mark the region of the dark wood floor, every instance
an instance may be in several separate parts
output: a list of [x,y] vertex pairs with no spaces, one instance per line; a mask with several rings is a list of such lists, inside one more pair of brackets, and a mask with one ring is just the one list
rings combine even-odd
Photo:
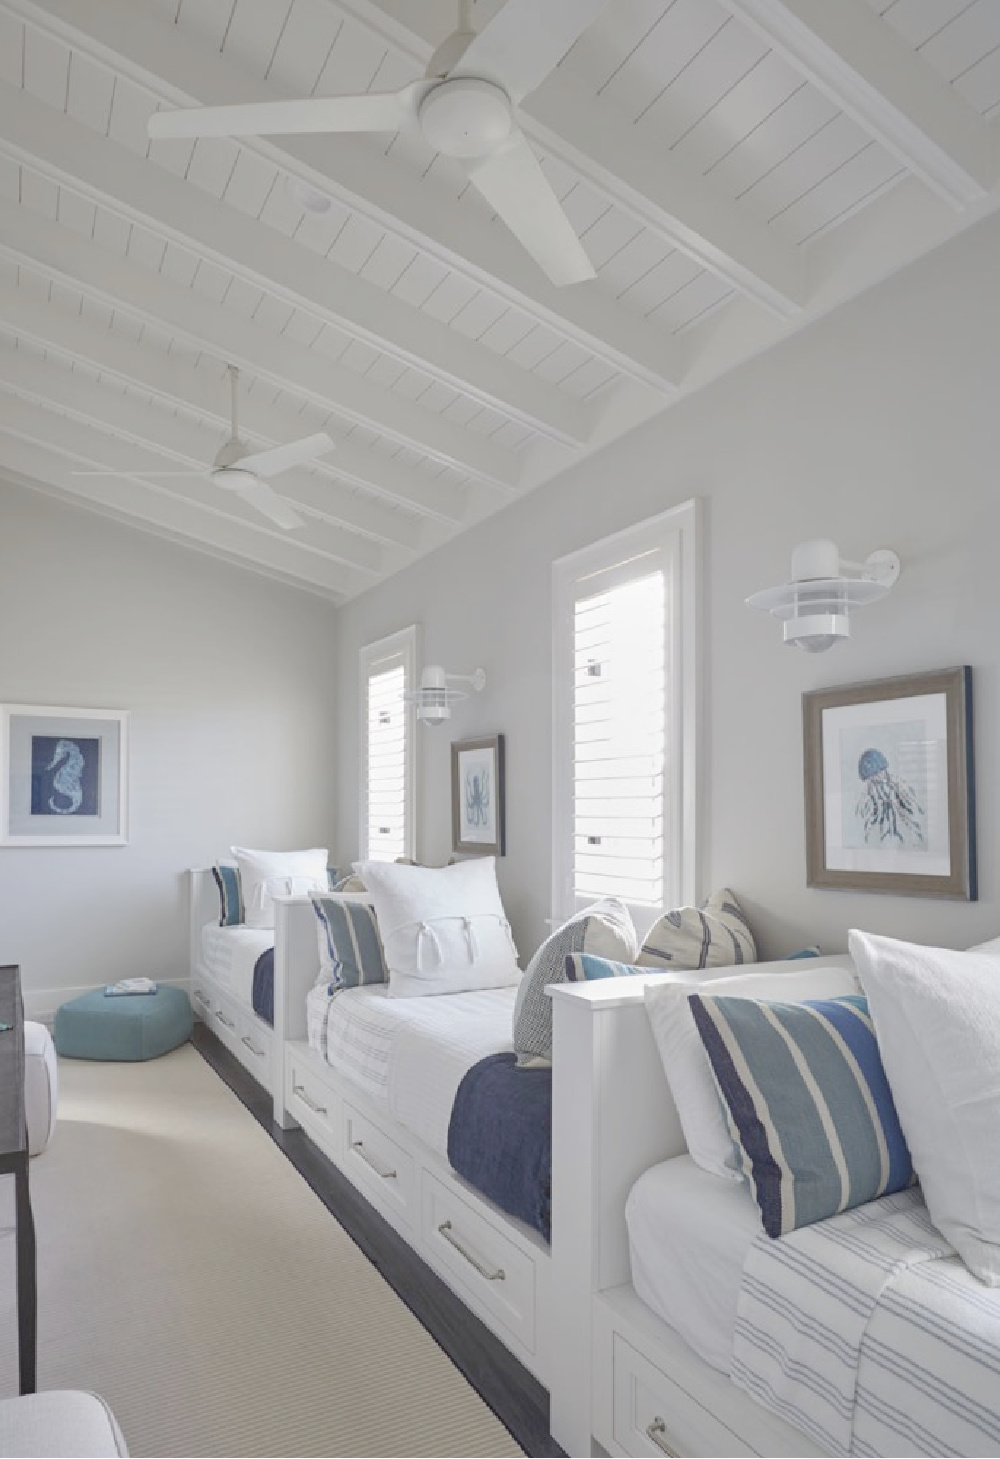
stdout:
[[301,1130],[285,1131],[273,1123],[270,1097],[204,1025],[196,1022],[191,1042],[246,1106],[374,1266],[441,1347],[529,1456],[563,1456],[548,1430],[548,1393],[411,1249]]

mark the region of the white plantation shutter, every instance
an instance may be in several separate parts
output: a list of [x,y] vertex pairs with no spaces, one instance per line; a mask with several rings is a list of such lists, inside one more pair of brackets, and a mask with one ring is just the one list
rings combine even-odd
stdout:
[[413,712],[403,695],[413,689],[417,651],[415,626],[361,649],[361,759],[360,858],[391,861],[414,855],[415,831],[412,737],[413,733]]
[[658,905],[662,897],[664,854],[664,817],[666,584],[662,570],[604,592],[576,600],[574,619],[574,822],[573,885],[577,898],[615,896],[637,904]]
[[371,675],[368,680],[368,858],[391,861],[406,854],[406,807],[407,801],[406,706],[402,698],[405,684],[405,668],[401,662],[392,668]]
[[554,563],[553,917],[559,922],[598,897],[615,896],[628,903],[641,933],[663,909],[694,899],[696,776],[695,582],[697,507],[692,502]]

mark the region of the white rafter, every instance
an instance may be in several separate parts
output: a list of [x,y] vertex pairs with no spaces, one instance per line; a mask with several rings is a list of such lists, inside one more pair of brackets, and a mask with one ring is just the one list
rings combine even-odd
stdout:
[[23,207],[6,207],[0,214],[0,253],[43,269],[113,306],[119,304],[134,316],[226,361],[232,362],[304,399],[498,486],[515,490],[521,473],[516,455],[402,398],[391,396],[344,366],[277,335],[147,268],[51,223]]
[[721,0],[728,10],[760,35],[917,176],[954,207],[961,208],[985,196],[997,183],[996,147],[992,127],[862,0]]

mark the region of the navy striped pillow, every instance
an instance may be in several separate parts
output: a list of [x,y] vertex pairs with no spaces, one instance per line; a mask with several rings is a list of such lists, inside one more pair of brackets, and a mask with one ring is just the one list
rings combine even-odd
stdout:
[[319,922],[319,944],[322,982],[328,982],[338,988],[364,986],[388,982],[389,978],[374,908],[370,902],[349,897],[313,895],[311,900]]
[[230,864],[218,863],[211,868],[220,897],[220,927],[240,925],[245,921],[241,879],[238,866]]
[[910,1158],[881,1060],[866,1000],[862,994],[798,1004],[692,993],[688,1002],[713,1070],[745,1177],[754,1191],[768,1235],[776,1237],[907,1186],[914,1179]]

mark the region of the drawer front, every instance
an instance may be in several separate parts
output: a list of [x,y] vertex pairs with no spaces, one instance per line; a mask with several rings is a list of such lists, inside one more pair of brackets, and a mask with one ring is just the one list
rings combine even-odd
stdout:
[[212,1014],[210,1025],[223,1042],[231,1048],[235,1049],[239,1042],[239,1032],[240,1014],[238,1006],[223,995],[215,994],[212,998]]
[[433,1264],[449,1273],[530,1352],[534,1351],[535,1271],[533,1260],[492,1224],[425,1170],[422,1209],[422,1228],[425,1247]]
[[701,1406],[684,1390],[616,1333],[614,1337],[614,1438],[627,1455],[654,1456],[706,1453],[725,1455],[749,1455],[753,1453],[732,1431]]
[[212,993],[207,983],[196,975],[192,980],[191,997],[192,1006],[195,1016],[210,1026],[214,1026],[213,1012],[215,1003]]
[[241,1010],[238,1020],[237,1034],[241,1052],[239,1056],[261,1082],[268,1082],[268,1075],[272,1038],[269,1030],[261,1028],[259,1021],[251,1013]]
[[285,1101],[288,1112],[305,1128],[314,1133],[326,1152],[336,1159],[340,1154],[341,1109],[339,1096],[315,1074],[304,1057],[291,1055],[287,1058],[285,1078]]
[[350,1177],[360,1188],[370,1191],[408,1221],[412,1221],[416,1180],[414,1159],[379,1128],[346,1102],[344,1108],[344,1166]]

